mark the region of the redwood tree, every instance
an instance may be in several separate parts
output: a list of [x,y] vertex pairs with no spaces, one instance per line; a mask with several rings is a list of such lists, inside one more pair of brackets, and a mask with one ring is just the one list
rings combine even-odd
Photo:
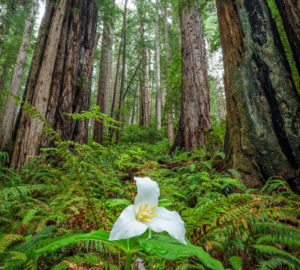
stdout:
[[[166,63],[167,77],[169,72],[170,67],[169,65],[171,57],[170,54],[170,45],[169,32],[168,13],[167,5],[165,2],[164,7],[164,14],[165,42],[166,59]],[[173,117],[172,112],[173,114],[173,110],[172,106],[167,106],[166,110],[167,112],[167,120],[168,138],[171,143],[175,142],[174,141],[174,128]],[[170,88],[169,83],[166,83],[166,92],[170,91]]]
[[[300,102],[291,75],[290,68],[274,22],[267,4],[265,0],[242,0],[238,1],[232,0],[217,0],[218,17],[224,58],[226,99],[227,107],[227,128],[225,142],[226,161],[229,166],[237,170],[242,174],[244,183],[249,187],[260,187],[270,176],[282,174],[285,170],[292,172],[300,165]],[[295,177],[290,184],[296,185]]]
[[[115,3],[109,0],[105,6],[105,11],[103,33],[102,38],[100,67],[98,88],[97,99],[97,104],[100,108],[100,112],[105,114],[109,114],[109,95],[111,87],[112,69],[112,54],[114,18],[114,7]],[[104,126],[103,122],[96,121],[95,123],[93,139],[97,142],[103,144],[105,136],[104,131]]]
[[137,3],[137,11],[139,19],[140,40],[139,55],[141,63],[141,68],[139,74],[140,97],[140,104],[139,125],[142,126],[148,126],[150,121],[149,108],[150,106],[148,89],[147,84],[148,86],[147,79],[147,51],[145,37],[145,17],[144,4],[144,0],[138,0]]
[[198,4],[198,1],[183,1],[181,5],[180,17],[182,49],[182,109],[178,132],[173,146],[173,150],[177,147],[184,148],[189,151],[206,143],[206,131],[211,129],[210,118],[210,102],[208,81],[205,46],[201,16]]
[[[26,60],[29,43],[32,32],[34,26],[35,18],[38,7],[38,0],[32,0],[31,6],[29,12],[28,18],[26,20],[25,24],[25,28],[22,39],[19,49],[17,59],[14,68],[9,88],[9,93],[18,96],[20,91],[23,74],[24,68],[24,64]],[[17,105],[12,96],[9,95],[6,101],[0,128],[0,150],[3,150],[6,145],[12,137],[13,127],[17,109]]]
[[[66,140],[73,140],[82,143],[87,142],[88,128],[86,121],[76,121],[63,113],[78,113],[89,108],[90,94],[89,79],[91,72],[91,64],[96,34],[97,12],[96,4],[92,1],[86,0],[62,0],[58,2],[54,0],[47,1],[46,13],[43,20],[38,39],[25,92],[24,100],[39,111],[42,117],[44,117],[57,132]],[[18,169],[25,164],[29,156],[36,156],[39,152],[40,146],[49,146],[50,140],[43,130],[44,123],[37,118],[33,119],[22,110],[19,117],[16,128],[16,138],[11,162],[11,166]]]

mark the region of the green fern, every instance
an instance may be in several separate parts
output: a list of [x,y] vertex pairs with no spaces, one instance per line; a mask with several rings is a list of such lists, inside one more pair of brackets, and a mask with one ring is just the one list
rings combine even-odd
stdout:
[[251,246],[255,249],[260,253],[263,254],[271,255],[273,257],[281,258],[287,261],[289,266],[292,265],[297,269],[300,267],[300,259],[290,253],[272,246],[255,244],[255,245]]
[[288,269],[295,270],[297,269],[294,264],[290,264],[290,261],[285,259],[286,258],[274,257],[268,260],[260,260],[258,263],[258,270],[266,270],[277,269],[281,266],[285,265]]

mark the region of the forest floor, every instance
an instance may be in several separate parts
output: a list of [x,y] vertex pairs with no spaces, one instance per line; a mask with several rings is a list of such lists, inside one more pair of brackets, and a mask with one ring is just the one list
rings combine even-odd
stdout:
[[[10,269],[122,269],[125,262],[124,254],[117,248],[106,243],[100,245],[97,241],[81,241],[77,243],[68,243],[63,249],[59,246],[36,256],[35,251],[71,234],[87,233],[99,229],[109,232],[123,209],[133,202],[136,192],[134,176],[147,176],[159,183],[160,193],[160,205],[178,211],[185,223],[187,239],[196,246],[201,247],[214,258],[221,261],[226,269],[279,269],[278,266],[287,265],[292,269],[300,269],[299,250],[300,244],[299,217],[300,198],[292,192],[284,180],[277,178],[270,179],[261,190],[247,190],[241,182],[239,172],[225,169],[223,162],[224,154],[214,146],[212,151],[196,150],[191,153],[177,151],[169,155],[170,144],[166,139],[155,143],[144,142],[136,143],[125,142],[118,145],[107,147],[92,142],[86,145],[77,145],[73,143],[62,143],[51,149],[45,149],[44,154],[25,166],[18,172],[6,167],[8,157],[6,153],[1,153],[0,184],[0,268]],[[196,256],[168,257],[153,251],[150,257],[146,249],[133,254],[134,264],[147,269],[218,269],[206,265]]]

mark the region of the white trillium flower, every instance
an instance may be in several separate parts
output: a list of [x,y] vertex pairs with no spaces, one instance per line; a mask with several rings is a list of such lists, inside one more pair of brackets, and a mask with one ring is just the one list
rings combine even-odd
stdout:
[[183,222],[179,214],[175,211],[170,211],[162,207],[158,207],[158,200],[160,193],[160,191],[157,183],[149,178],[148,177],[142,178],[135,177],[137,188],[137,194],[134,201],[134,204],[125,208],[115,223],[110,234],[109,240],[117,240],[131,238],[143,234],[149,227],[152,231],[160,233],[164,231],[168,232],[170,236],[176,239],[180,242],[186,245],[185,236],[186,230]]

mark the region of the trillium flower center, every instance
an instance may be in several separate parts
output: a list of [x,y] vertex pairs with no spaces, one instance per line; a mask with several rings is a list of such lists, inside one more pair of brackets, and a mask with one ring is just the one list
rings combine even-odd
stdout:
[[153,218],[159,215],[156,213],[151,214],[153,213],[152,212],[157,206],[155,205],[149,208],[148,207],[148,203],[146,203],[144,207],[142,206],[144,205],[140,204],[138,213],[136,215],[136,219],[141,222],[152,222],[152,218]]

